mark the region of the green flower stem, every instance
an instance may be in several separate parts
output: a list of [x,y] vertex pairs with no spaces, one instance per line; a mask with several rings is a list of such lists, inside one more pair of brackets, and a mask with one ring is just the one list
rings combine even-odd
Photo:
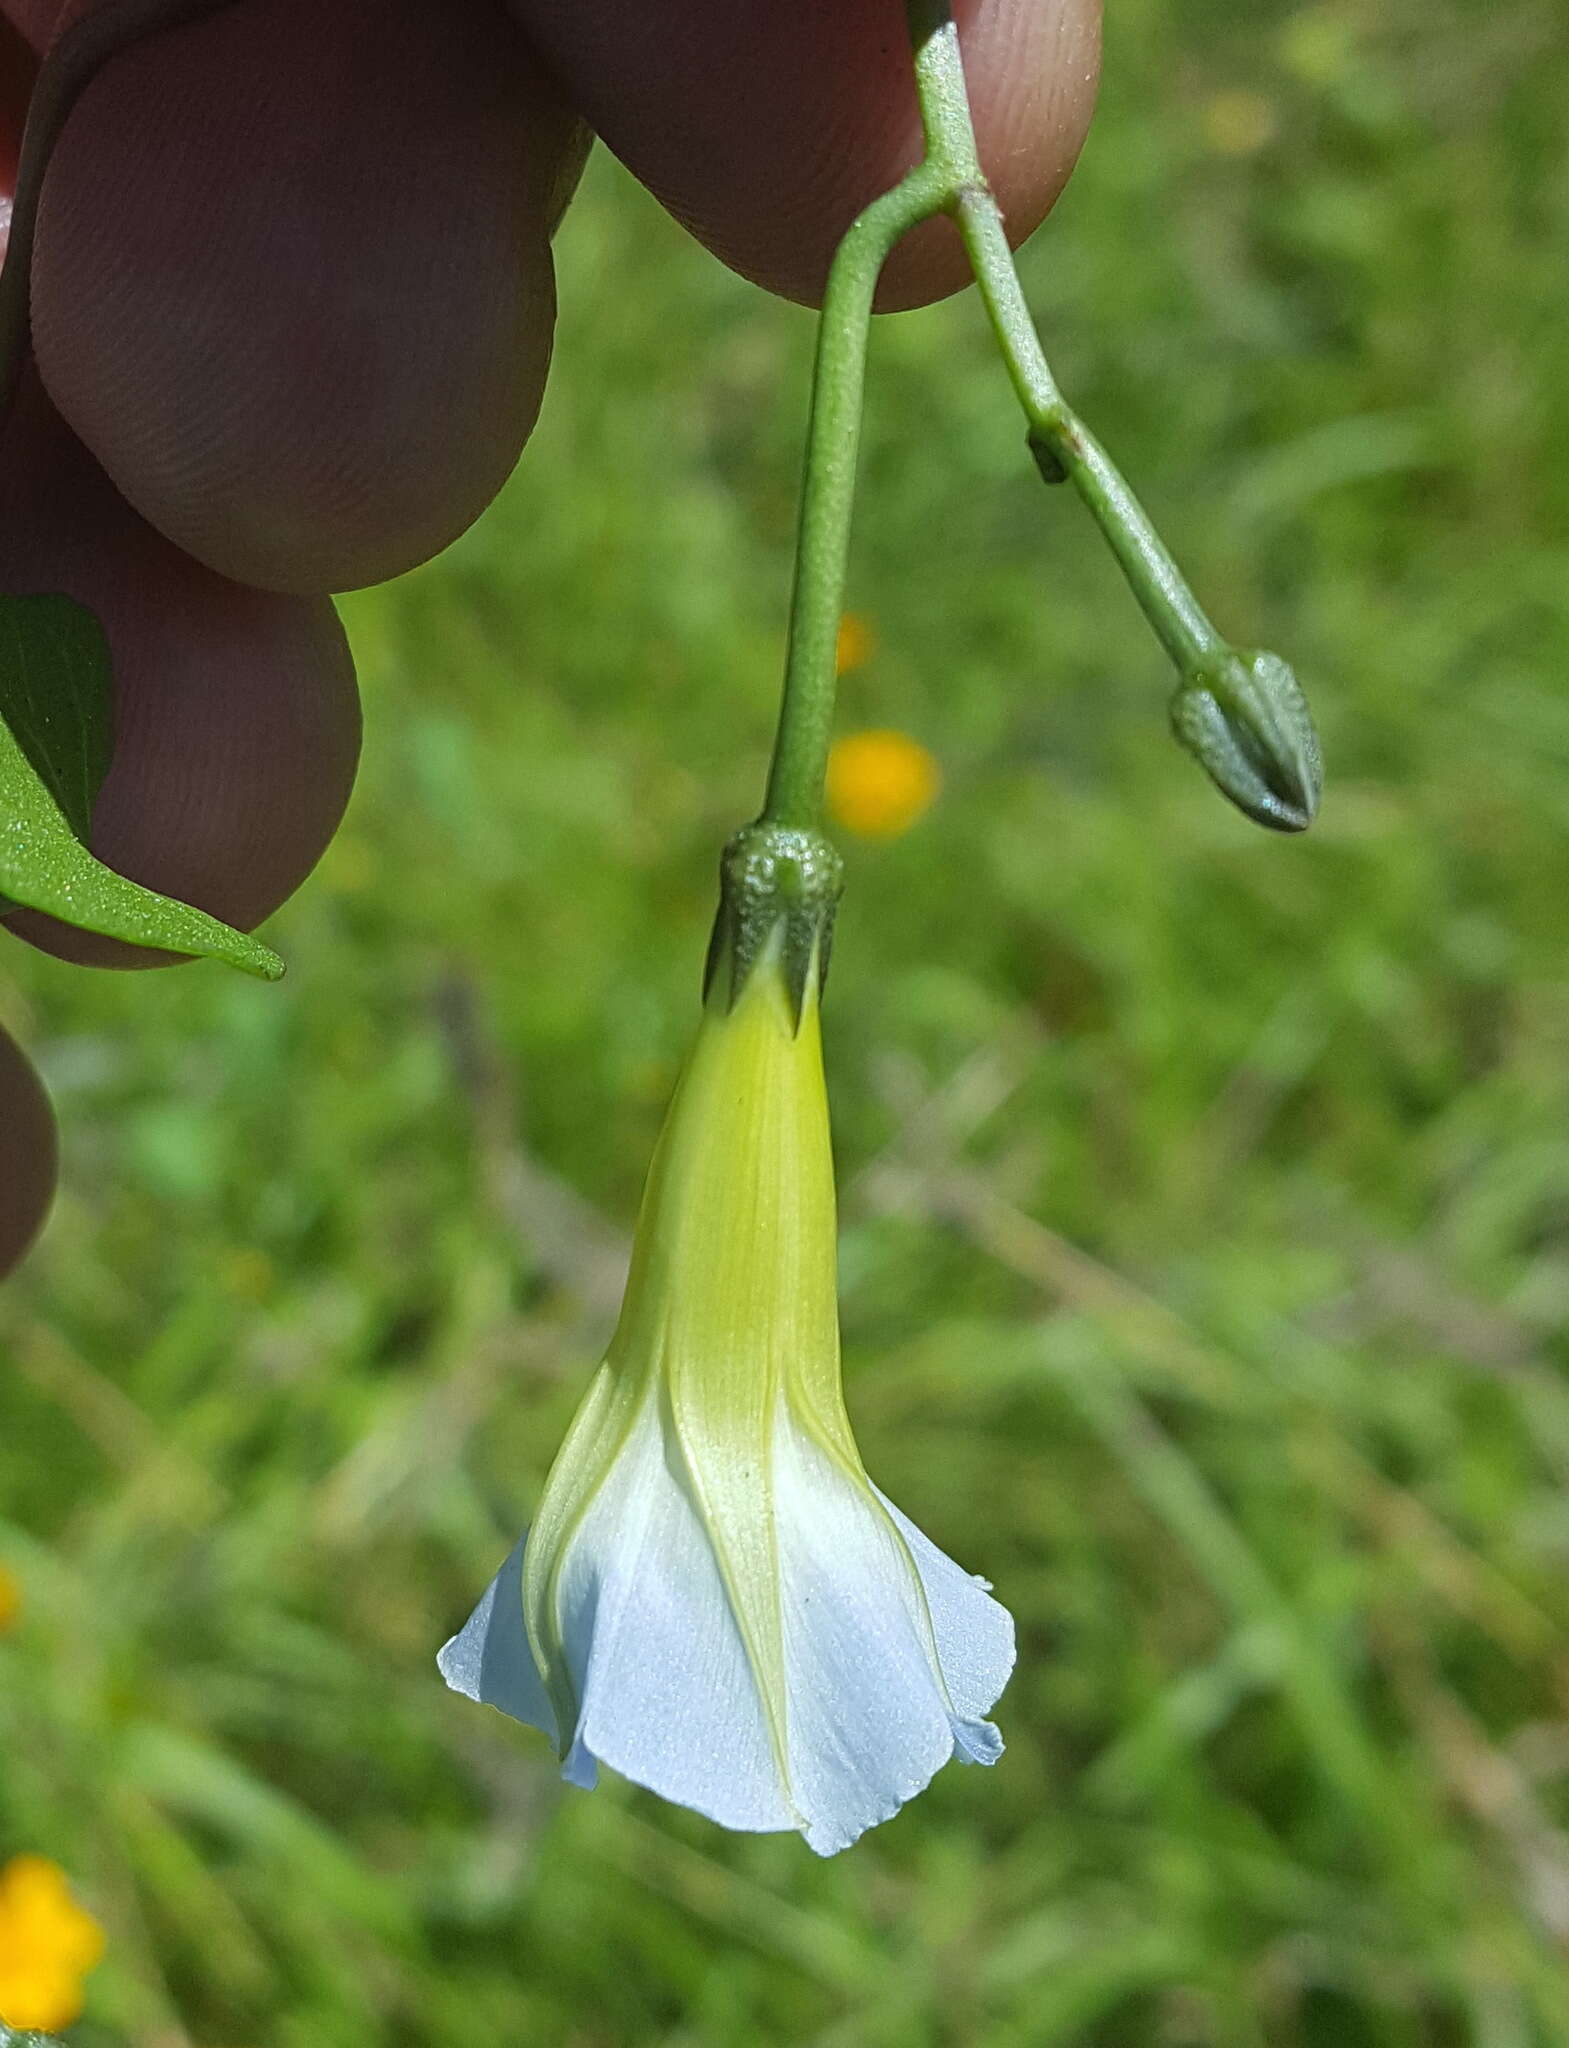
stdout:
[[952,216],[962,237],[999,347],[1028,423],[1030,446],[1049,481],[1072,480],[1107,539],[1156,634],[1184,678],[1191,681],[1216,673],[1230,653],[1114,463],[1064,399],[1049,368],[1019,282],[1000,213],[979,163],[957,31],[947,0],[906,0],[925,150],[922,163],[856,219],[833,257],[819,327],[783,699],[762,822],[810,831],[820,820],[835,695],[837,633],[843,605],[870,322],[877,279],[891,250],[910,228],[939,213]]
[[819,823],[834,707],[837,637],[842,611],[862,414],[868,336],[876,284],[887,255],[910,228],[951,205],[952,187],[939,165],[925,162],[863,212],[842,239],[832,261],[819,324],[783,699],[762,821],[808,831]]
[[980,170],[955,24],[945,0],[910,0],[910,26],[916,45],[916,76],[930,159],[941,159],[957,182],[949,206],[962,236],[996,340],[1028,423],[1031,448],[1049,481],[1070,479],[1102,529],[1152,627],[1180,672],[1191,677],[1213,666],[1228,652],[1131,490],[1103,448],[1067,404],[1051,372],[1021,288],[999,207]]
[[890,252],[909,230],[924,220],[954,210],[964,185],[980,179],[956,42],[952,62],[945,62],[917,25],[917,14],[930,13],[934,27],[946,18],[946,7],[922,9],[921,0],[911,0],[911,21],[925,149],[924,161],[857,218],[835,251],[819,323],[781,714],[760,822],[811,831],[820,823],[837,679],[837,639],[843,604],[861,425],[868,338],[877,281]]
[[1064,401],[1050,370],[1024,299],[995,199],[972,187],[960,195],[956,217],[980,285],[981,295],[1028,422],[1031,447],[1049,480],[1071,479],[1100,526],[1151,625],[1177,668],[1186,675],[1194,674],[1223,654],[1225,643],[1207,617],[1134,494],[1098,440]]
[[1170,712],[1173,732],[1227,798],[1256,822],[1279,831],[1304,831],[1316,814],[1323,782],[1320,749],[1305,696],[1289,666],[1268,651],[1232,648],[1216,631],[1129,487],[1099,442],[1070,408],[1051,373],[1019,282],[999,207],[981,171],[965,85],[958,35],[947,0],[906,0],[928,163],[939,167],[952,188],[945,209],[956,221],[998,344],[1028,423],[1030,446],[1043,475],[1051,483],[1071,480],[1100,526],[1149,622],[1180,675]]

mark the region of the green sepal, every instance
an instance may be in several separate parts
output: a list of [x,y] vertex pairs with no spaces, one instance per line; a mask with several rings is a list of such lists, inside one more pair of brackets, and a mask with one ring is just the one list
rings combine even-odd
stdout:
[[63,596],[0,597],[0,913],[21,907],[43,912],[69,925],[150,949],[219,960],[265,979],[280,978],[284,964],[269,948],[191,906],[149,890],[99,863],[83,842],[112,750],[110,656],[101,625],[89,609]]
[[709,1000],[721,976],[727,977],[723,991],[726,1008],[732,1007],[754,969],[766,956],[777,960],[798,1029],[808,989],[814,979],[819,993],[827,977],[837,905],[843,882],[843,861],[832,844],[815,832],[758,821],[736,833],[721,857],[719,905],[705,969],[704,995]]
[[1318,738],[1304,692],[1291,668],[1273,652],[1228,650],[1220,662],[1184,679],[1171,700],[1171,723],[1178,741],[1199,761],[1220,791],[1256,823],[1280,832],[1301,832],[1314,822],[1322,791],[1322,759]]

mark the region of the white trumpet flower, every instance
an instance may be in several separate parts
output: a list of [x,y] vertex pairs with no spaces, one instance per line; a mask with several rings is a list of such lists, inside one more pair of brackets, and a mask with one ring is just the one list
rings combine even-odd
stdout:
[[718,974],[650,1171],[620,1324],[552,1470],[534,1524],[438,1661],[447,1684],[549,1734],[569,1782],[592,1787],[598,1763],[738,1831],[800,1830],[813,1850],[831,1855],[898,1810],[952,1756],[990,1764],[1003,1747],[986,1715],[1013,1668],[1013,1627],[1008,1613],[892,1506],[864,1473],[840,1387],[833,1176],[813,958],[796,1010],[776,939],[733,994]]

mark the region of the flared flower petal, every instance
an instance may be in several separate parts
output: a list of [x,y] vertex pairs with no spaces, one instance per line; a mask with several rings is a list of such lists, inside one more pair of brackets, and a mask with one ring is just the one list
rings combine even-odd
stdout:
[[780,1707],[785,1756],[776,1750],[763,1697],[668,1415],[651,1397],[560,1563],[559,1594],[563,1642],[580,1711],[576,1726],[561,1732],[534,1663],[522,1606],[523,1544],[513,1551],[463,1630],[440,1652],[440,1669],[452,1688],[545,1731],[564,1753],[563,1776],[592,1786],[597,1762],[736,1831],[800,1830],[818,1853],[831,1855],[898,1810],[952,1757],[989,1764],[1002,1752],[996,1729],[982,1718],[1004,1688],[1014,1660],[1013,1625],[1004,1608],[873,1489],[852,1477],[799,1426],[783,1418],[776,1433],[774,1471],[785,1692]]
[[449,1687],[467,1698],[493,1706],[510,1717],[545,1733],[560,1750],[561,1744],[557,1721],[536,1666],[523,1622],[522,1579],[526,1537],[519,1540],[461,1631],[444,1645],[438,1656],[438,1669]]
[[994,1727],[959,1711],[954,1696],[955,1679],[983,1712],[1001,1695],[1015,1661],[1012,1620],[984,1589],[922,1537],[928,1556],[966,1590],[961,1610],[952,1586],[944,1585],[950,1674],[933,1623],[929,1595],[904,1532],[874,1490],[856,1483],[810,1438],[785,1422],[778,1431],[775,1468],[784,1608],[790,1779],[809,1845],[825,1855],[844,1848],[919,1792],[956,1751],[967,1760],[994,1761],[1003,1747]]

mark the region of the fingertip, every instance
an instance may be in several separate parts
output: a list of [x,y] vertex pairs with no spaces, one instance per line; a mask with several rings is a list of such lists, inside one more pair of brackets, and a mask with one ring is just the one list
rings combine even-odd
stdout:
[[58,1169],[58,1137],[54,1114],[40,1078],[17,1043],[0,1028],[0,1280],[8,1276],[30,1248],[46,1218],[53,1199]]
[[[604,141],[698,238],[739,273],[790,299],[819,303],[834,247],[857,214],[917,162],[924,146],[900,1],[846,5],[840,0],[759,0],[743,9],[730,0],[651,0],[631,13],[617,0],[510,0]],[[1015,244],[1034,230],[1062,189],[1088,130],[1099,72],[1100,0],[955,0],[981,159]],[[889,262],[877,303],[886,310],[931,302],[969,281],[963,250],[948,222],[934,222],[912,234]]]
[[39,212],[33,326],[40,369],[58,407],[133,505],[181,549],[231,579],[274,591],[321,592],[384,580],[438,551],[477,516],[509,474],[536,418],[548,366],[555,302],[549,231],[581,156],[581,127],[547,86],[523,39],[498,7],[434,8],[413,0],[251,0],[120,53],[86,91],[55,151]]

